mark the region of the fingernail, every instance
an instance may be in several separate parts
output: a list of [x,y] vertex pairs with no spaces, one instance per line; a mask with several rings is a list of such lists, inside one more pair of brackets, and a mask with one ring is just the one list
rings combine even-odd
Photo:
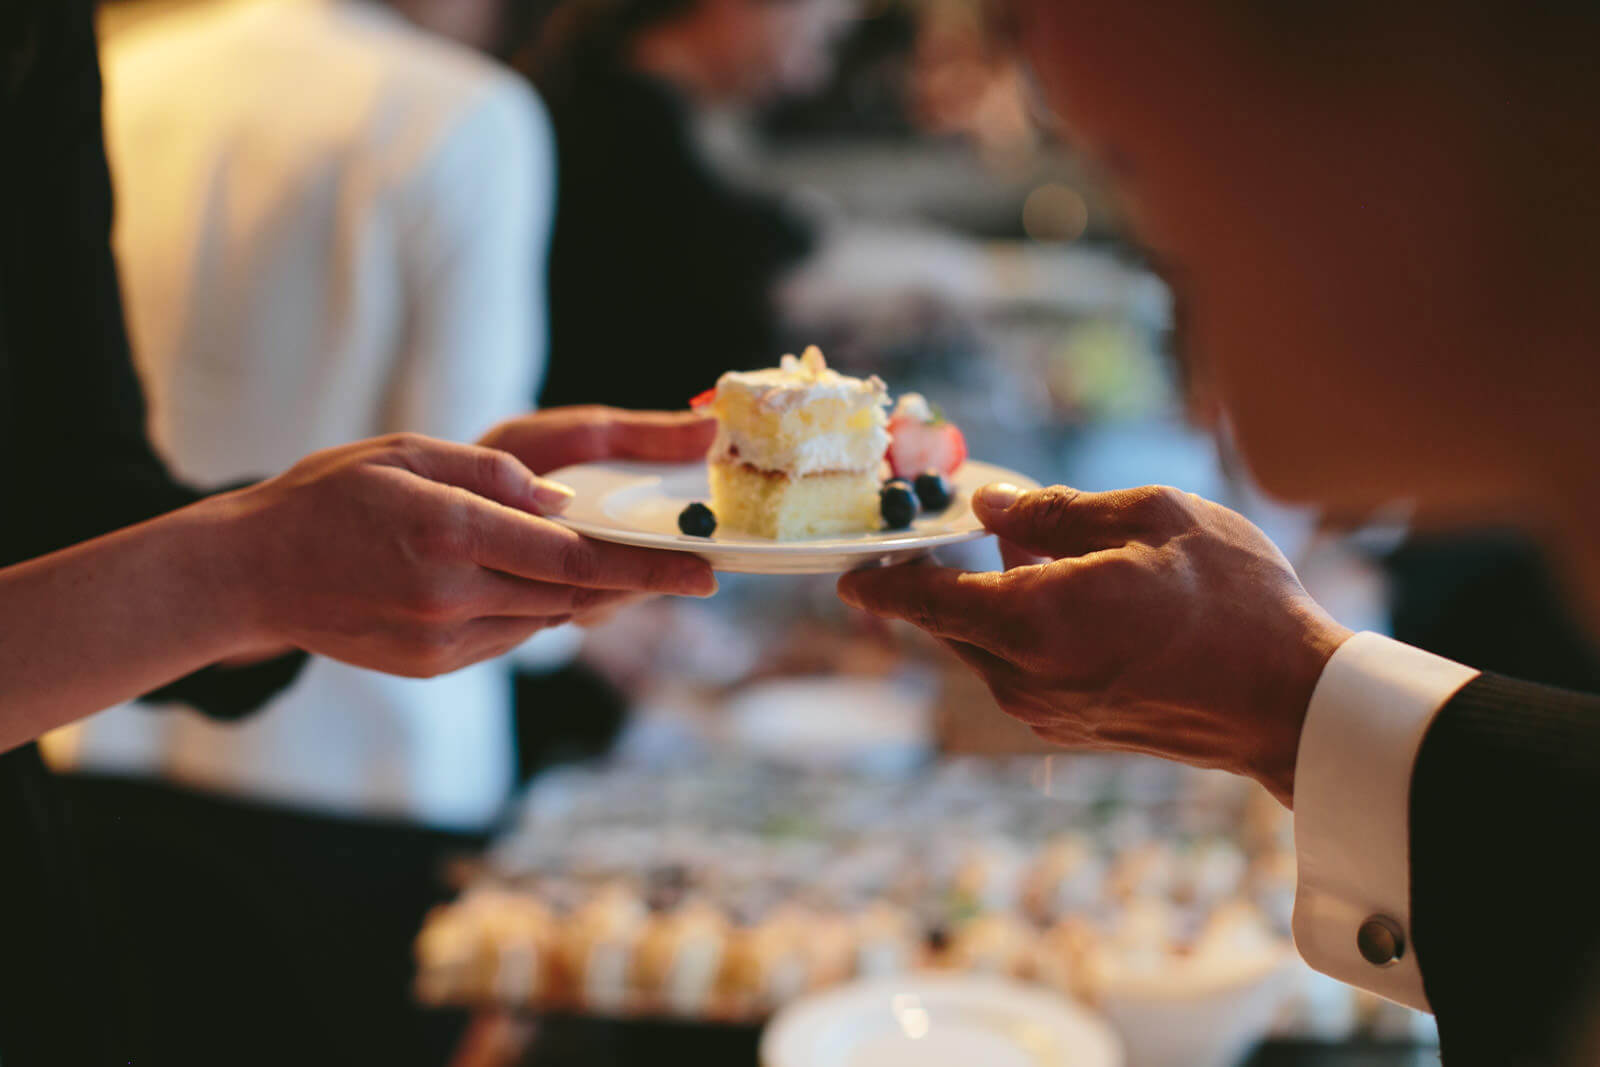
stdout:
[[975,495],[974,503],[989,511],[1002,512],[1012,507],[1022,495],[1022,490],[1015,485],[1001,482],[988,485],[980,488]]
[[546,479],[534,478],[533,498],[535,505],[545,514],[564,512],[576,495],[575,491],[564,484]]
[[690,591],[688,595],[699,598],[709,598],[715,595],[721,588],[714,572],[707,567],[703,569],[696,569],[692,577],[684,583]]

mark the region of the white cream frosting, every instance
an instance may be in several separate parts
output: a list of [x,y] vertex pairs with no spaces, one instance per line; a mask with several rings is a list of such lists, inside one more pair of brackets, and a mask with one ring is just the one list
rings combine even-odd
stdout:
[[835,429],[803,436],[792,431],[779,434],[757,432],[722,421],[711,454],[713,462],[738,462],[796,477],[825,472],[858,472],[878,470],[890,442],[885,411],[888,401],[886,384],[876,376],[864,379],[842,375],[828,367],[821,351],[812,345],[802,356],[784,355],[780,367],[751,372],[731,372],[722,376],[716,389],[719,397],[741,395],[761,413],[781,418],[810,404],[828,401],[842,401],[846,416],[871,411],[870,423],[862,428],[847,431]]
[[887,404],[887,385],[875,375],[865,379],[842,375],[828,367],[821,351],[812,345],[798,358],[792,355],[783,356],[778,367],[749,372],[727,372],[717,382],[717,391],[743,392],[755,396],[763,409],[775,412],[791,410],[804,404],[826,399],[844,400],[853,408],[882,407]]

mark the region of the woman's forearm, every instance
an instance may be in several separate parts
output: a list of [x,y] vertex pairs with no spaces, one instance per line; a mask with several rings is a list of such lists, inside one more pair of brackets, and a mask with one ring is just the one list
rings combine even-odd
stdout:
[[245,569],[239,562],[226,510],[211,500],[90,542],[0,571],[0,750],[8,750],[53,728],[155,688],[219,660],[255,651]]
[[693,556],[590,541],[538,516],[565,505],[572,492],[531,472],[605,457],[683,461],[705,456],[715,425],[694,415],[586,408],[528,416],[497,428],[493,447],[451,444],[404,433],[315,453],[282,475],[56,554],[0,570],[0,750],[215,663],[269,655],[293,646],[360,667],[413,677],[431,677],[504,654],[541,629],[620,605],[643,594],[708,597],[717,588],[709,566]]

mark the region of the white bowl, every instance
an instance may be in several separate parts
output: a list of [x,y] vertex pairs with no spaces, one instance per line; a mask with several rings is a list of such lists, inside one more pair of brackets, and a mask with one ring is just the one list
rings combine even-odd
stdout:
[[1124,1040],[1128,1067],[1234,1067],[1267,1035],[1293,987],[1292,978],[1297,959],[1291,946],[1279,952],[1266,953],[1237,967],[1207,971],[1180,967],[1139,977],[1122,978],[1102,988],[1097,999],[1098,1006]]
[[1113,1031],[1091,1011],[1057,994],[1003,979],[960,975],[916,974],[853,983],[794,1001],[776,1016],[761,1039],[761,1067],[1117,1067],[1123,1063],[1121,1048]]

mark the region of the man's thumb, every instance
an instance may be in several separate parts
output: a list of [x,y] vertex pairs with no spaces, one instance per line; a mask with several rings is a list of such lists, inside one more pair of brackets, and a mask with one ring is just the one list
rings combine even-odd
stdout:
[[1106,537],[1111,532],[1096,522],[1092,501],[1100,494],[1084,493],[1062,485],[1027,492],[1005,482],[982,487],[974,495],[972,503],[974,512],[981,522],[1004,543],[1037,557],[1056,558],[1078,555],[1122,543]]

